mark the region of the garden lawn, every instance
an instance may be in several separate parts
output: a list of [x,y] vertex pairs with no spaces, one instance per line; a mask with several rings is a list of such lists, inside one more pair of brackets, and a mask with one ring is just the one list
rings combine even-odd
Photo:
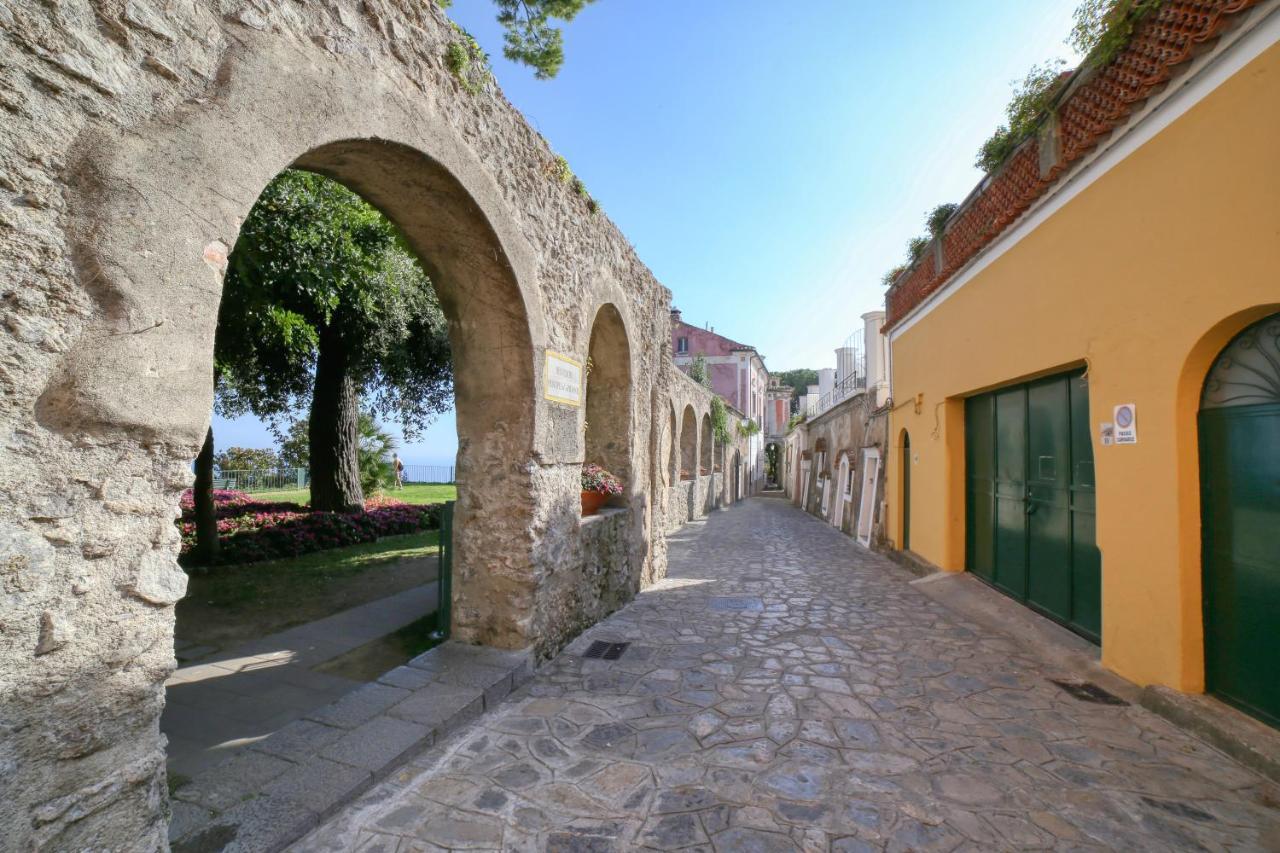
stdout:
[[[383,496],[409,504],[420,505],[443,503],[456,500],[458,488],[453,484],[410,484],[399,490],[387,490]],[[259,492],[251,493],[255,500],[304,504],[310,504],[310,490],[306,489]]]
[[254,563],[221,565],[209,573],[193,573],[189,578],[187,596],[177,604],[177,638],[199,644],[227,648],[436,580],[438,569],[438,530],[383,537],[378,541],[319,551],[292,558]]

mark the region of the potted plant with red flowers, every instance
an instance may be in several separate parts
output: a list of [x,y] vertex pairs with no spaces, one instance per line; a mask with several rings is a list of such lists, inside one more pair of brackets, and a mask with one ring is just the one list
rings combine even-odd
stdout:
[[598,465],[591,463],[583,466],[581,474],[581,504],[583,517],[595,515],[610,497],[623,494],[623,483],[615,476]]

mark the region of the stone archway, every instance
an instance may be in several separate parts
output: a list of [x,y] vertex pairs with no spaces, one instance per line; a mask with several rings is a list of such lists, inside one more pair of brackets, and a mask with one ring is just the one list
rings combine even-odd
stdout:
[[[10,319],[28,331],[12,341],[5,364],[24,380],[0,402],[0,434],[8,441],[0,466],[0,565],[24,565],[22,584],[5,608],[3,717],[21,724],[5,748],[24,789],[0,807],[14,845],[36,848],[161,848],[165,832],[163,749],[156,724],[172,659],[173,604],[184,593],[172,517],[210,416],[212,342],[223,267],[244,217],[268,180],[288,166],[312,170],[344,183],[397,221],[440,290],[457,367],[460,495],[456,536],[455,637],[548,655],[631,592],[577,584],[590,561],[578,520],[578,479],[583,450],[580,407],[544,395],[548,358],[586,361],[591,324],[584,312],[615,298],[602,280],[616,281],[645,337],[631,340],[633,411],[629,429],[634,471],[648,471],[655,400],[664,399],[668,297],[611,223],[554,176],[555,154],[486,80],[473,94],[440,61],[458,36],[435,4],[289,4],[223,16],[221,7],[198,0],[165,15],[166,39],[110,9],[98,10],[110,23],[64,9],[14,9],[13,39],[44,31],[42,53],[72,58],[57,68],[21,49],[0,76],[32,95],[5,133],[37,152],[41,202],[0,240],[13,243],[22,296]],[[626,565],[609,578],[662,577],[661,525],[627,524]],[[22,80],[92,66],[93,72],[60,75],[58,87],[37,91]],[[552,568],[571,595],[544,582]]]
[[681,420],[680,435],[680,480],[696,480],[698,473],[698,432],[697,419],[692,404],[687,404],[685,408]]

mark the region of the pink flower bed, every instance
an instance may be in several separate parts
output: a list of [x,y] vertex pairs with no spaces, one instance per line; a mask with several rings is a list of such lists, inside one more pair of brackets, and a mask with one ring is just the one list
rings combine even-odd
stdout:
[[[220,563],[246,563],[297,556],[321,550],[372,541],[384,536],[410,533],[438,526],[439,505],[411,505],[383,497],[366,500],[365,511],[350,513],[319,512],[298,504],[256,501],[242,492],[217,490],[214,494],[220,545]],[[188,555],[195,546],[194,506],[189,489],[182,497],[182,517],[178,520],[182,541],[180,560]]]

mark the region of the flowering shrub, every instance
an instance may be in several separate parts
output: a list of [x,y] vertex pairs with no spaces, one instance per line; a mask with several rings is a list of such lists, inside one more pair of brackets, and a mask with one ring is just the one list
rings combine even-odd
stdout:
[[581,474],[581,491],[586,492],[593,492],[610,495],[620,495],[623,491],[622,482],[615,476],[596,464],[588,464],[583,466]]
[[[255,501],[243,492],[214,491],[220,549],[220,561],[226,563],[246,563],[297,556],[315,551],[372,541],[384,536],[410,533],[438,526],[440,506],[436,505],[412,505],[382,497],[367,499],[364,511],[349,513],[320,512],[294,503]],[[178,523],[182,540],[180,562],[184,560],[195,547],[195,525],[193,504],[189,492],[182,497],[183,514]]]
[[[213,489],[212,493],[215,507],[220,508],[227,506],[235,506],[247,503],[253,502],[252,496],[242,491],[220,489]],[[180,505],[184,514],[194,510],[194,493],[192,489],[186,489],[180,499]]]

